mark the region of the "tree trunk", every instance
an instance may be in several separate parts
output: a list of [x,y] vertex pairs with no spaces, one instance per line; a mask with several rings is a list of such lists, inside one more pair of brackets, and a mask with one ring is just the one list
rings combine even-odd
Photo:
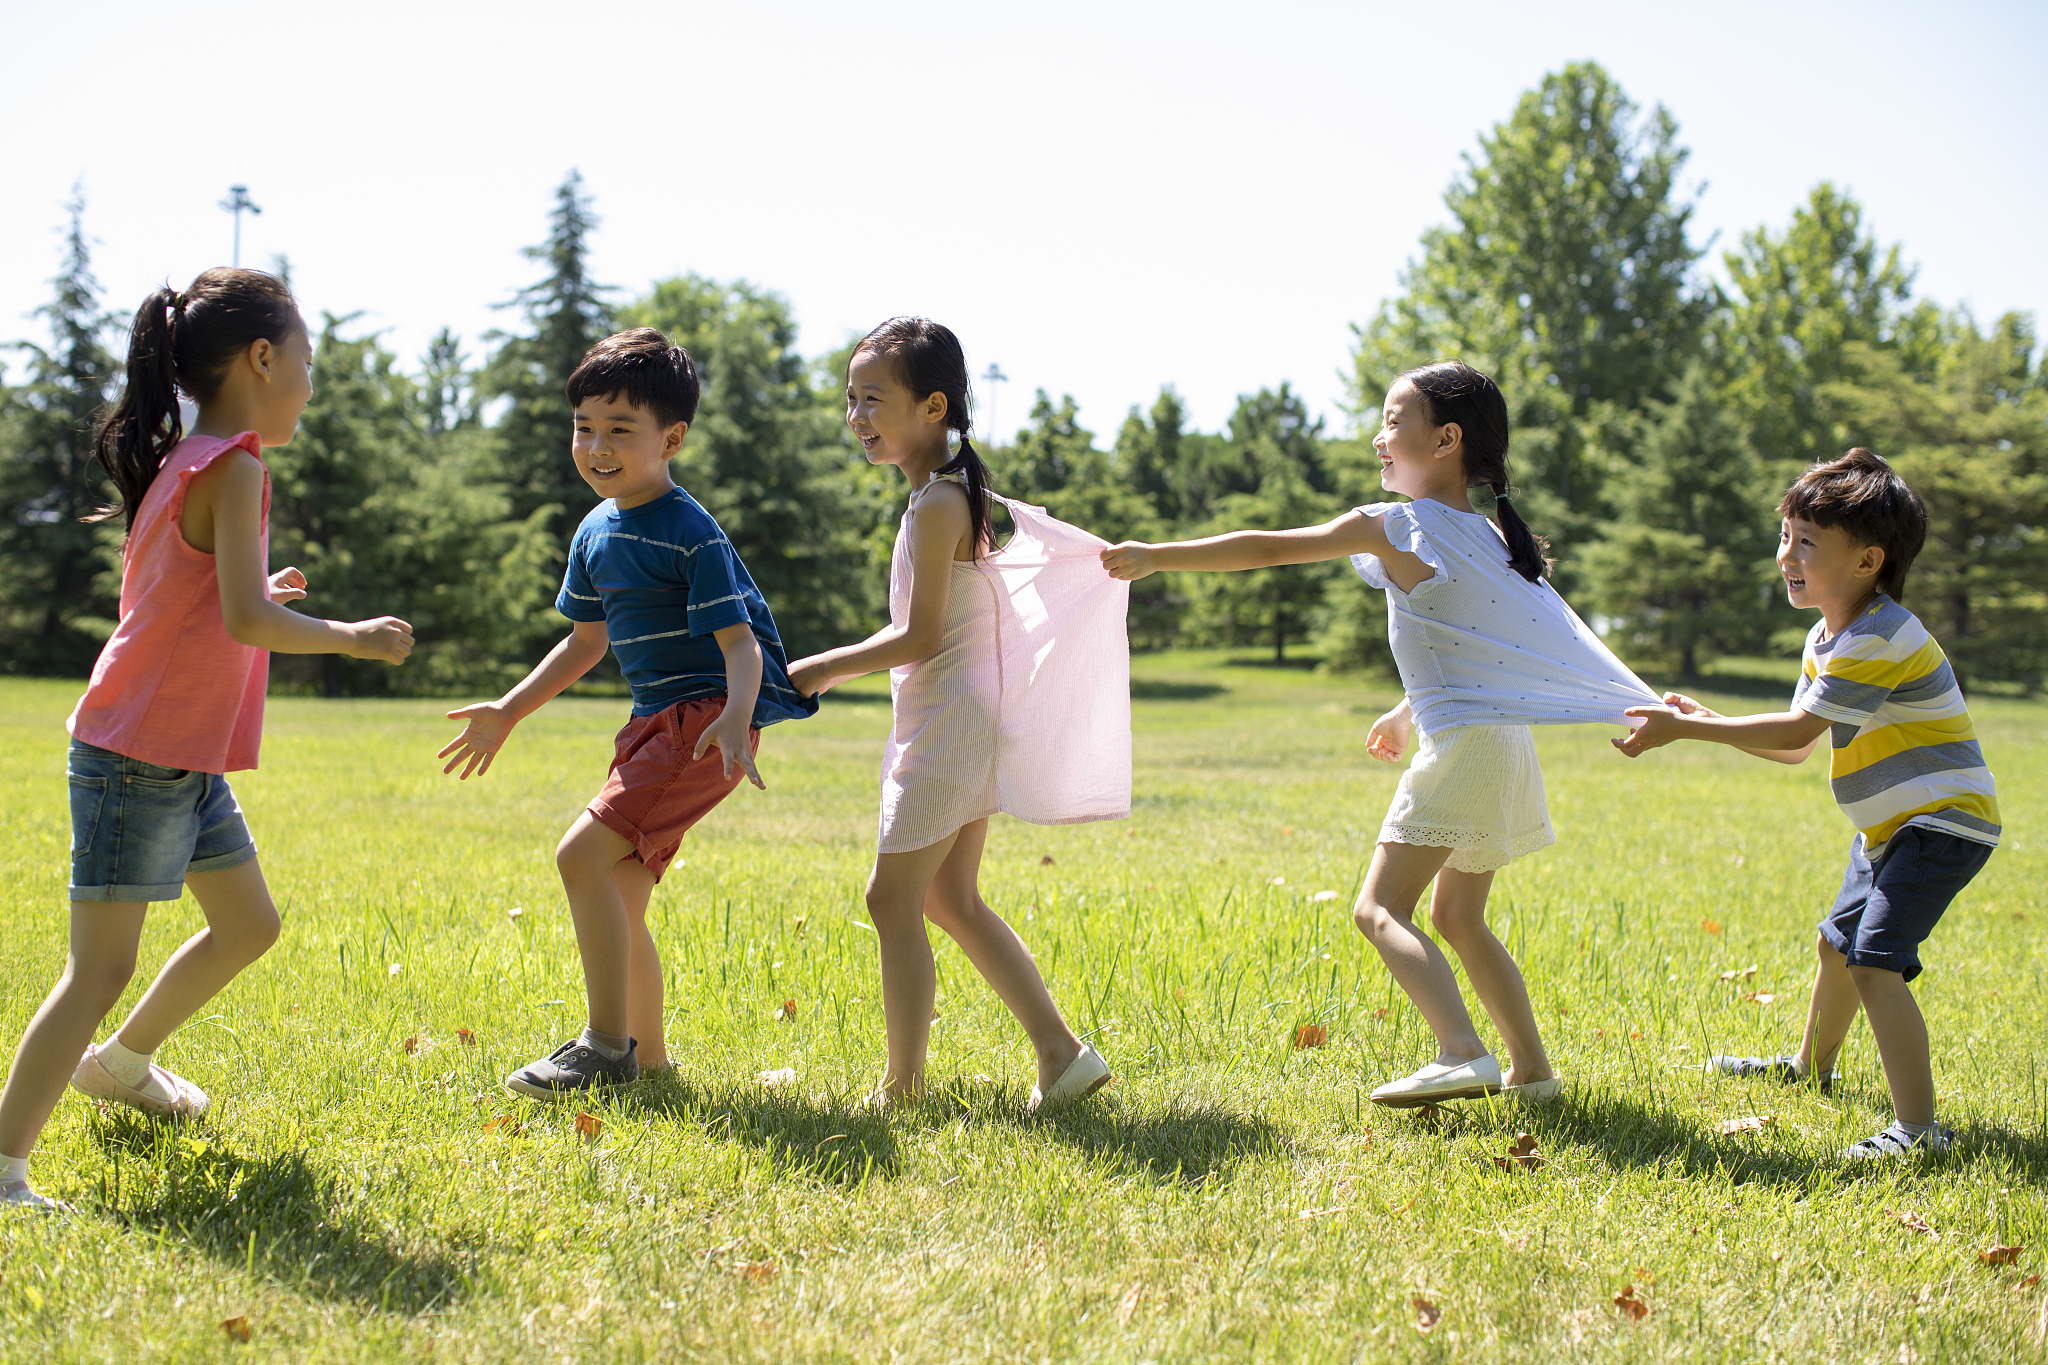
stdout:
[[330,653],[323,656],[322,665],[323,691],[328,698],[339,698],[344,695],[340,667],[340,655]]

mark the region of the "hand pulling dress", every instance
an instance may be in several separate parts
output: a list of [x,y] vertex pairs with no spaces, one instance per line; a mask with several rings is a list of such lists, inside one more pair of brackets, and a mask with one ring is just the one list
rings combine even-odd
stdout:
[[1547,583],[1532,583],[1508,566],[1505,540],[1489,518],[1427,499],[1360,507],[1360,514],[1381,517],[1390,543],[1425,560],[1433,574],[1405,593],[1389,579],[1377,555],[1353,555],[1354,568],[1368,584],[1386,590],[1390,643],[1418,733],[1417,749],[1385,817],[1377,842],[1453,848],[1446,866],[1465,873],[1489,872],[1555,841],[1530,725],[1579,723],[1633,724],[1625,709],[1662,700],[1620,661]]
[[[891,670],[893,724],[881,770],[880,853],[907,852],[935,844],[969,823],[1000,811],[1037,824],[1063,824],[1129,817],[1131,800],[1131,745],[1127,632],[1128,584],[1112,578],[1098,560],[1106,542],[1024,503],[989,495],[1008,508],[1017,529],[1007,544],[976,561],[954,561],[940,646],[932,657]],[[912,586],[911,525],[929,483],[912,496],[900,523],[892,557],[889,601],[892,625],[908,625]]]

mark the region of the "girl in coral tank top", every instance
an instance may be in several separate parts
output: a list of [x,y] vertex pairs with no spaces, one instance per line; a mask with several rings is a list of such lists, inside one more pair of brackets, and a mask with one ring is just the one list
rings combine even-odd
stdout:
[[[217,268],[201,273],[184,293],[155,290],[138,310],[131,335],[125,394],[95,434],[95,451],[120,497],[97,516],[127,519],[119,621],[69,722],[68,780],[72,815],[69,956],[65,971],[26,1029],[0,1095],[0,1203],[58,1209],[28,1183],[27,1158],[68,1081],[89,1096],[180,1119],[205,1111],[207,1094],[152,1060],[159,1045],[276,940],[280,922],[225,772],[257,767],[269,652],[335,653],[402,664],[413,644],[409,625],[391,616],[346,624],[301,616],[281,604],[305,596],[306,580],[296,568],[268,572],[269,477],[261,450],[289,442],[311,393],[312,344],[296,304],[283,282],[260,272]],[[117,1032],[95,1047],[91,1038],[131,978],[148,903],[178,900],[189,885],[208,923],[174,953]],[[184,433],[178,392],[198,404],[195,430]]]

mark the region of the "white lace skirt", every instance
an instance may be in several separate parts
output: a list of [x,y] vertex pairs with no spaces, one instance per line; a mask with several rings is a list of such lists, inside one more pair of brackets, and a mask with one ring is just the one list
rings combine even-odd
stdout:
[[1402,777],[1379,834],[1377,842],[1453,848],[1446,866],[1463,873],[1486,873],[1554,842],[1540,769],[1528,726],[1461,726],[1420,737],[1415,754]]

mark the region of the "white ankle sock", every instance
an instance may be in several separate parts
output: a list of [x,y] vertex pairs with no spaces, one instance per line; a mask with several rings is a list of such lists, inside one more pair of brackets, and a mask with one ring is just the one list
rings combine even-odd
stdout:
[[158,1082],[152,1069],[154,1053],[140,1053],[128,1048],[115,1036],[99,1046],[98,1055],[102,1067],[117,1081],[161,1101],[170,1102],[177,1098],[174,1092]]
[[626,1056],[631,1047],[631,1039],[600,1032],[587,1025],[580,1035],[580,1040],[597,1051],[609,1060],[616,1061]]
[[0,1186],[17,1182],[28,1183],[28,1156],[16,1157],[0,1156]]
[[1910,1123],[1895,1118],[1893,1128],[1910,1139],[1916,1139],[1936,1128],[1939,1124],[1933,1123],[1922,1125]]

